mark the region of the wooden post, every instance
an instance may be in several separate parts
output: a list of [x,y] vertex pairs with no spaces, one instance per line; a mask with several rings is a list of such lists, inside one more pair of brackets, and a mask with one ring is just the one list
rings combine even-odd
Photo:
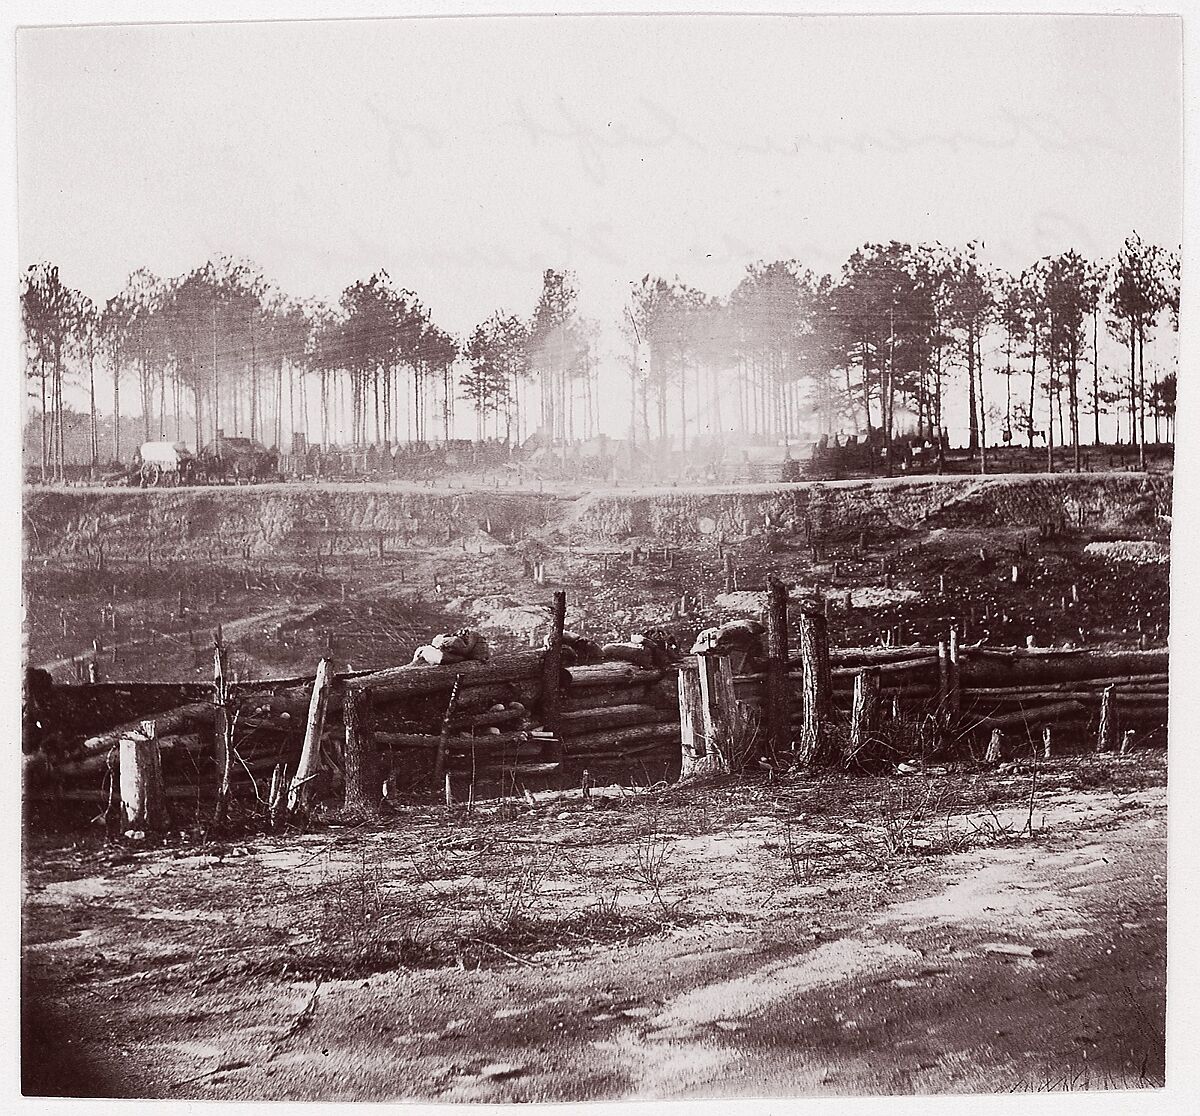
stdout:
[[1001,759],[1004,735],[1002,730],[998,728],[994,728],[991,732],[990,740],[985,753],[984,762],[990,765],[1000,764]]
[[800,632],[800,651],[802,664],[803,714],[800,748],[800,762],[811,765],[834,757],[827,754],[832,743],[829,730],[832,720],[832,684],[826,618],[817,610],[806,610],[801,613]]
[[290,785],[288,797],[288,813],[304,815],[307,811],[312,798],[313,782],[320,767],[320,739],[323,731],[330,681],[330,659],[322,658],[318,663],[310,701],[304,740],[297,770]]
[[155,736],[154,721],[143,722],[141,732],[131,734],[122,738],[120,744],[120,788],[123,820],[127,831],[164,832],[169,825],[163,789],[160,748]]
[[1043,728],[1042,738],[1043,744],[1043,760],[1049,760],[1052,755],[1052,727],[1048,725]]
[[703,726],[702,703],[698,670],[690,663],[681,664],[678,676],[678,692],[680,719],[682,763],[681,778],[687,778],[703,772],[707,749]]
[[876,727],[876,720],[879,701],[881,672],[877,669],[860,670],[855,673],[849,734],[849,745],[852,753],[857,754],[864,749]]
[[940,722],[946,722],[949,708],[950,680],[950,671],[947,642],[940,639],[937,646],[938,668],[937,715]]
[[373,729],[373,704],[370,690],[347,687],[343,703],[343,718],[345,729],[344,768],[344,808],[346,812],[371,817],[378,816],[382,800],[382,782],[379,775],[379,764]]
[[92,684],[97,684],[100,680],[99,663],[94,657],[88,661],[87,668],[88,682]]
[[724,572],[724,591],[727,593],[735,591],[737,587],[736,571],[732,554],[725,554],[723,562]]
[[[551,627],[546,643],[546,651],[543,662],[540,709],[543,726],[555,734],[556,739],[560,739],[560,678],[562,671],[562,647],[566,608],[566,591],[556,590],[553,599]],[[551,762],[561,761],[561,742],[553,745],[553,753],[549,758]]]
[[736,754],[739,708],[734,691],[732,667],[727,655],[699,654],[680,668],[678,679],[682,762],[681,779],[732,773],[748,756]]
[[734,690],[732,666],[727,655],[698,655],[701,709],[708,753],[714,758],[724,772],[735,772],[746,757],[735,754],[737,719],[739,709]]
[[268,822],[270,829],[275,832],[282,824],[284,813],[286,778],[284,765],[278,764],[273,768],[271,784],[268,797]]
[[214,814],[214,824],[219,826],[224,823],[231,786],[233,747],[233,727],[229,711],[229,696],[226,678],[227,666],[227,651],[220,639],[219,628],[213,649],[214,733],[214,750],[219,782]]
[[1123,756],[1131,752],[1133,748],[1135,733],[1134,729],[1126,729],[1122,735],[1121,743],[1119,749],[1119,754]]
[[790,719],[788,693],[788,591],[783,582],[773,574],[769,579],[766,625],[767,652],[768,658],[766,675],[765,698],[767,745],[769,755],[780,756],[790,745]]
[[1113,687],[1109,684],[1102,693],[1096,742],[1096,752],[1103,752],[1111,751],[1115,745],[1117,731],[1116,712],[1113,696]]
[[959,668],[959,640],[960,634],[958,624],[956,623],[950,627],[948,639],[948,654],[947,659],[949,671],[948,709],[950,725],[956,724],[959,718],[961,710],[961,694]]
[[439,737],[439,741],[434,763],[433,782],[435,787],[445,778],[447,797],[447,805],[451,805],[449,776],[445,771],[445,765],[449,742],[451,721],[457,703],[463,675],[459,674],[455,678],[443,718]]

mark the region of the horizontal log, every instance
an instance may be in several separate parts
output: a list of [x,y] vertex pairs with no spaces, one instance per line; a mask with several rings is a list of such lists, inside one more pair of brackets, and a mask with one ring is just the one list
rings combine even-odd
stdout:
[[988,697],[1018,696],[1050,692],[1060,693],[1064,692],[1087,691],[1101,692],[1110,685],[1114,687],[1114,694],[1127,690],[1165,690],[1169,684],[1166,674],[1150,674],[1150,675],[1084,679],[1069,681],[995,687],[973,686],[963,687],[962,692],[964,698],[971,696]]
[[154,721],[156,736],[161,737],[178,733],[198,723],[212,723],[215,706],[210,702],[185,705],[169,711],[128,723],[84,740],[79,751],[85,754],[104,752],[119,744],[122,738],[131,734],[141,734],[144,722]]
[[568,755],[582,754],[592,750],[613,750],[613,746],[654,741],[678,741],[680,737],[680,725],[676,724],[657,724],[633,726],[609,731],[598,731],[578,735],[565,742]]
[[656,684],[662,680],[665,672],[637,667],[625,662],[610,662],[598,664],[572,667],[566,669],[566,673],[569,677],[568,690],[575,688],[605,686],[648,685]]
[[[913,644],[899,647],[883,648],[843,648],[830,651],[831,666],[871,666],[933,656],[937,655],[937,646]],[[800,660],[798,656],[794,656],[789,659],[789,664],[793,662],[799,664]]]
[[[1045,690],[1016,695],[971,698],[969,694],[963,697],[973,708],[1010,708],[1016,706],[1036,706],[1044,703],[1069,699],[1090,707],[1098,707],[1103,699],[1103,693],[1092,691]],[[1148,708],[1167,708],[1169,698],[1167,694],[1113,693],[1113,700],[1120,707],[1144,706]]]
[[538,759],[542,754],[542,748],[536,744],[513,745],[509,748],[477,752],[473,762],[471,755],[460,753],[451,753],[447,755],[445,763],[447,769],[458,772],[475,770],[480,773],[492,772],[517,760]]
[[450,732],[458,732],[466,729],[492,727],[518,723],[529,716],[528,710],[524,708],[516,709],[507,709],[501,710],[489,711],[473,714],[469,716],[452,718],[450,722]]
[[576,752],[570,753],[563,758],[574,764],[610,762],[620,762],[651,755],[665,759],[677,758],[680,753],[680,745],[676,740],[653,741],[619,750]]
[[1014,653],[1012,657],[1000,660],[967,655],[960,664],[960,681],[964,688],[998,686],[1031,683],[1057,683],[1071,681],[1093,681],[1107,678],[1164,674],[1168,666],[1168,652],[1160,650],[1109,652],[1086,651],[1074,652]]
[[1074,701],[1064,701],[1026,708],[1015,712],[989,715],[981,718],[970,717],[971,727],[983,727],[1000,728],[1016,725],[1040,723],[1050,720],[1066,719],[1075,716],[1086,715],[1088,711],[1084,705]]
[[377,700],[420,696],[452,689],[457,678],[461,677],[460,694],[471,688],[503,682],[525,681],[540,677],[544,655],[543,651],[526,651],[487,663],[472,661],[435,666],[418,664],[387,669],[347,680],[344,684],[348,690],[370,691]]
[[574,693],[566,690],[562,695],[561,706],[563,712],[575,712],[633,704],[652,704],[659,708],[678,710],[677,693],[667,691],[661,684],[598,688],[585,687]]
[[[835,681],[839,678],[852,678],[866,669],[877,671],[882,677],[914,670],[925,670],[937,667],[938,657],[934,655],[897,662],[885,662],[868,666],[840,666],[831,669],[831,675]],[[800,673],[790,672],[789,677],[802,677]]]
[[561,730],[566,736],[578,735],[594,731],[609,730],[631,725],[660,724],[668,720],[677,721],[677,717],[653,706],[642,704],[629,704],[589,710],[583,710],[561,714]]
[[[528,733],[523,731],[497,734],[481,734],[473,737],[451,736],[446,741],[449,750],[493,750],[510,745],[526,743],[531,739]],[[441,741],[440,734],[419,734],[374,732],[373,737],[377,747],[383,749],[420,749],[437,750]]]
[[[852,683],[854,677],[863,670],[870,669],[878,671],[882,677],[903,673],[912,670],[925,670],[936,668],[938,660],[935,655],[894,662],[885,661],[875,664],[845,665],[831,668],[831,676],[836,686],[839,679]],[[736,676],[735,683],[759,683],[766,679],[766,672],[754,672]],[[797,683],[803,679],[803,671],[790,668],[785,676]]]

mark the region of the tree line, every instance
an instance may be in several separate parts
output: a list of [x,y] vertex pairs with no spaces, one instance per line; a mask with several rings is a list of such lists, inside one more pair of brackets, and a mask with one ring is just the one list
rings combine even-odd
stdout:
[[[987,417],[997,415],[1005,441],[1024,438],[1031,447],[1039,434],[1077,449],[1088,438],[1099,445],[1101,413],[1124,414],[1127,438],[1143,447],[1147,439],[1147,407],[1157,442],[1160,420],[1173,415],[1175,372],[1146,381],[1145,341],[1165,321],[1178,328],[1179,254],[1145,242],[1133,232],[1113,261],[1091,262],[1073,250],[1039,259],[1015,276],[986,265],[974,243],[957,250],[940,245],[866,244],[853,253],[837,275],[818,275],[794,260],[753,264],[727,299],[715,299],[680,282],[647,275],[633,289],[627,327],[650,356],[630,372],[635,425],[668,433],[670,406],[678,406],[678,429],[686,431],[689,392],[715,428],[727,427],[784,440],[803,427],[806,413],[817,413],[821,430],[859,432],[888,444],[896,434],[898,406],[907,412],[909,432],[933,435],[944,428],[948,385],[965,388],[968,449],[983,455],[988,441]],[[1102,382],[1099,342],[1101,329],[1128,350],[1128,373],[1113,384]],[[1003,409],[985,397],[985,366],[1002,375],[1006,387]],[[1039,398],[1047,404],[1039,420]]]
[[[1145,447],[1149,418],[1155,442],[1174,409],[1175,372],[1146,378],[1145,344],[1163,324],[1178,328],[1180,254],[1146,242],[1133,232],[1112,261],[1088,261],[1073,250],[1039,259],[1014,276],[983,262],[977,246],[865,244],[834,274],[817,274],[796,261],[755,262],[727,298],[712,297],[675,279],[646,275],[632,285],[622,327],[629,380],[630,437],[688,448],[691,427],[788,442],[813,428],[854,431],[888,444],[898,433],[942,431],[951,390],[964,390],[969,450],[984,455],[995,417],[1006,440],[1044,436],[1075,447],[1101,440],[1100,414],[1114,414],[1128,441]],[[138,269],[102,306],[62,282],[57,266],[44,262],[27,268],[20,293],[29,379],[40,407],[43,476],[60,478],[65,464],[63,388],[71,382],[86,389],[90,411],[90,463],[99,464],[97,370],[105,371],[112,391],[111,459],[119,462],[123,383],[135,389],[144,437],[192,437],[198,450],[223,431],[283,447],[295,430],[325,445],[346,435],[355,446],[450,440],[455,429],[455,402],[466,401],[475,415],[475,437],[521,442],[536,428],[556,443],[591,437],[601,429],[601,326],[580,314],[575,277],[566,270],[545,270],[539,299],[528,317],[499,308],[462,340],[437,326],[419,297],[380,271],[347,287],[336,304],[290,298],[248,261],[222,257],[171,280]],[[1128,368],[1115,379],[1101,375],[1101,330],[1128,351]],[[1004,377],[1005,406],[986,398],[984,368]]]

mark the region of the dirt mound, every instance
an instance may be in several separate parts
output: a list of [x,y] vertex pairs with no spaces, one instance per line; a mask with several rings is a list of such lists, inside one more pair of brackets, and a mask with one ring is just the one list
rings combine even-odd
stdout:
[[1160,542],[1129,540],[1100,541],[1087,544],[1084,549],[1085,553],[1112,561],[1125,562],[1140,565],[1154,564],[1161,565],[1168,564],[1170,554],[1168,546]]
[[[852,607],[859,609],[877,608],[914,600],[922,596],[918,591],[910,588],[875,586],[858,586],[849,590],[835,589],[824,589],[824,596],[840,600],[844,592],[850,591]],[[714,597],[713,606],[724,611],[754,617],[767,608],[767,592],[735,591]],[[800,589],[794,589],[794,593],[800,594]]]

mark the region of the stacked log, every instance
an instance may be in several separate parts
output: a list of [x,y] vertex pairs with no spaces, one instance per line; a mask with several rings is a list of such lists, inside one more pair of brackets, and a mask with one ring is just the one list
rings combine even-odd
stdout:
[[[676,672],[619,661],[559,668],[554,732],[548,732],[541,706],[546,667],[545,652],[529,650],[485,664],[421,665],[330,676],[319,746],[321,765],[339,779],[345,742],[343,704],[346,693],[371,694],[370,737],[384,768],[418,783],[431,770],[440,746],[448,772],[556,770],[560,761],[574,766],[631,761],[677,761],[681,750]],[[960,713],[950,731],[958,737],[1054,726],[1083,731],[1098,724],[1106,692],[1109,718],[1102,734],[1107,750],[1133,727],[1140,737],[1166,723],[1168,690],[1167,651],[1046,651],[959,647],[955,682]],[[166,797],[213,795],[217,780],[214,743],[215,705],[211,686],[103,684],[55,687],[50,706],[63,693],[66,713],[50,736],[54,746],[27,766],[32,780],[61,797],[96,799],[118,775],[120,743],[152,721]],[[297,771],[314,682],[312,677],[231,684],[227,704],[235,724],[231,793],[265,798],[274,772],[281,766],[289,780]],[[943,662],[935,645],[897,648],[840,649],[830,652],[830,685],[835,717],[849,723],[856,681],[865,669],[877,680],[880,712],[897,707],[923,716],[944,701]],[[796,737],[803,724],[802,674],[797,657],[788,657],[784,676],[789,731]],[[741,675],[733,685],[738,702],[751,710],[762,707],[766,675]],[[95,708],[102,732],[81,730],[82,710]],[[449,718],[446,709],[457,682],[457,693]]]
[[[1052,724],[1080,729],[1097,721],[1104,690],[1111,689],[1111,701],[1123,721],[1149,730],[1166,724],[1168,694],[1167,651],[1015,650],[980,647],[959,647],[955,676],[958,716],[954,727],[959,735]],[[912,711],[933,711],[944,699],[938,647],[914,646],[903,648],[844,649],[830,653],[835,708],[848,719],[856,680],[863,670],[878,671],[880,697],[898,701]],[[762,708],[766,674],[741,675],[734,684],[738,699],[751,709]],[[789,660],[788,678],[792,681],[791,724],[795,731],[803,724],[803,704],[798,693],[802,676],[795,657]]]
[[568,668],[569,682],[564,691],[559,722],[565,760],[575,765],[618,763],[628,760],[669,762],[678,756],[680,736],[677,700],[673,672],[636,666],[627,662],[614,661]]

